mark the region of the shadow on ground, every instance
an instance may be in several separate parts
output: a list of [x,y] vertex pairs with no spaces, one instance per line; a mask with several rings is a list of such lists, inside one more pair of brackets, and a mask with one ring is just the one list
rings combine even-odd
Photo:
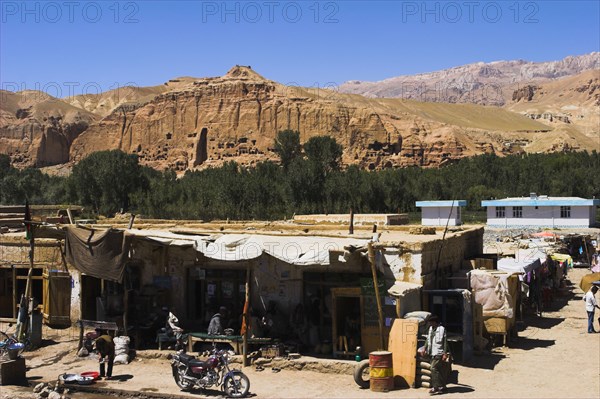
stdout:
[[478,368],[482,369],[493,370],[498,363],[503,359],[507,357],[503,353],[493,352],[474,356],[467,362],[460,364],[464,367],[471,368]]
[[120,382],[124,382],[129,380],[133,378],[133,375],[129,374],[122,374],[120,375],[116,375],[111,377],[110,380],[118,381]]
[[474,388],[468,385],[461,384],[458,384],[447,387],[446,393],[449,394],[463,394],[476,391],[474,389]]
[[550,318],[541,316],[543,317],[530,317],[526,319],[524,325],[520,326],[519,332],[526,334],[528,328],[532,328],[549,329],[554,327],[563,322],[566,318]]
[[[212,389],[198,389],[197,390],[193,390],[187,391],[191,394],[204,396],[202,397],[227,397],[227,396],[222,390]],[[255,397],[257,396],[255,393],[249,392],[248,393],[244,398]]]

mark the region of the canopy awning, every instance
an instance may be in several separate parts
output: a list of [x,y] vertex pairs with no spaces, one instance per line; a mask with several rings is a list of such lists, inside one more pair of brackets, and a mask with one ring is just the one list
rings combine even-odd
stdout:
[[541,263],[539,258],[533,259],[502,258],[498,260],[497,265],[497,269],[503,271],[511,273],[527,273],[541,267]]
[[[193,246],[196,251],[211,259],[223,261],[245,261],[255,259],[265,253],[290,264],[299,265],[329,265],[332,252],[343,254],[347,248],[360,248],[366,246],[370,241],[363,239],[311,236],[294,236],[251,234],[194,235],[189,235],[153,230],[141,230],[129,229],[126,234],[167,245],[184,246]],[[345,257],[339,257],[340,261],[345,262]]]
[[124,231],[111,229],[99,230],[87,229],[75,226],[68,226],[66,229],[66,238],[65,242],[66,258],[70,264],[81,272],[94,277],[121,283],[124,275],[124,270],[130,243],[130,239]]
[[[345,248],[352,247],[358,248],[367,245],[367,240],[350,239],[346,238],[312,237],[292,236],[228,234],[215,239],[205,238],[200,238],[196,240],[194,245],[197,251],[211,259],[227,261],[238,261],[255,259],[265,253],[290,264],[297,265],[330,265],[330,253],[334,252],[344,253]],[[339,257],[340,261],[345,262],[345,257]]]

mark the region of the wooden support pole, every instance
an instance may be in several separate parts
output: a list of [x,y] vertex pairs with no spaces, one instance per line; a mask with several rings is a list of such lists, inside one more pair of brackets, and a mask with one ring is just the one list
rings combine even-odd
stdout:
[[128,229],[132,229],[136,215],[134,214],[132,214],[130,218],[129,225],[128,224]]
[[124,278],[123,285],[124,292],[123,297],[124,304],[123,323],[124,335],[128,336],[128,318],[129,296],[129,291],[127,287],[127,277]]
[[383,325],[383,314],[380,295],[378,287],[378,281],[376,269],[375,258],[375,254],[371,241],[368,244],[368,257],[371,265],[371,269],[373,278],[373,284],[374,286],[377,305],[379,326],[380,344],[380,349],[385,351],[386,347],[384,338]]
[[245,299],[243,313],[243,323],[245,326],[245,330],[243,336],[243,347],[242,351],[243,355],[243,367],[249,366],[247,355],[248,353],[248,336],[250,327],[249,318],[249,303],[250,285],[251,263],[249,262],[247,266],[246,276],[245,291]]
[[17,305],[18,298],[17,285],[17,281],[16,268],[13,267],[12,270],[13,300],[13,318],[16,320],[18,316]]
[[69,221],[69,224],[74,224],[74,220],[70,208],[67,208],[67,213]]
[[350,216],[349,233],[350,235],[354,234],[354,209],[352,208],[350,208]]
[[[29,268],[28,272],[25,292],[20,302],[20,306],[17,319],[18,320],[17,325],[18,327],[17,336],[20,341],[24,339],[28,329],[29,317],[29,311],[31,299],[32,279],[34,265],[35,235],[35,227],[29,220],[24,221],[28,226],[30,233],[29,241],[30,245],[29,254]],[[13,283],[16,285],[16,279]]]
[[78,351],[82,348],[83,344],[83,334],[84,328],[83,323],[80,319],[78,322],[80,328],[79,335]]
[[31,236],[29,242],[30,242],[29,257],[29,269],[28,273],[26,286],[25,295],[28,299],[31,295],[31,286],[32,274],[34,266],[34,257],[35,241],[34,237],[35,227],[32,223],[30,226]]

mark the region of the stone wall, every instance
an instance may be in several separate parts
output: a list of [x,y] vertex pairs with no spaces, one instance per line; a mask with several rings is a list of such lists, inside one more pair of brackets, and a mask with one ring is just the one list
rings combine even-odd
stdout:
[[[483,228],[475,228],[470,230],[452,232],[448,234],[445,240],[437,239],[421,243],[417,243],[403,246],[385,251],[385,258],[389,267],[389,271],[397,281],[402,281],[423,284],[424,289],[442,288],[444,285],[443,276],[459,270],[464,259],[483,253]],[[439,265],[436,270],[440,279],[436,287],[435,278],[436,266],[439,257]]]

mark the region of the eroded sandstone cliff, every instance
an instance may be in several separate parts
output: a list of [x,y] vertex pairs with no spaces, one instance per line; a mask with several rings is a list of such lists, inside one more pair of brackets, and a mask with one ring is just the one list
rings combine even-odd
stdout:
[[[199,79],[184,86],[160,94],[148,101],[121,105],[101,121],[93,125],[75,140],[71,149],[71,160],[75,162],[95,150],[116,149],[138,154],[142,163],[160,169],[171,168],[179,171],[218,165],[230,159],[250,165],[265,159],[277,159],[271,148],[277,131],[287,129],[300,130],[302,143],[316,135],[329,135],[344,147],[343,163],[354,164],[371,169],[414,165],[433,166],[480,152],[475,144],[470,148],[454,136],[457,131],[477,134],[478,126],[458,123],[458,127],[436,115],[439,110],[430,111],[416,103],[397,100],[383,101],[327,91],[284,86],[264,78],[248,67],[236,66],[223,77]],[[517,130],[545,130],[545,126],[516,114],[509,114]]]
[[[544,117],[547,107],[538,108],[539,98],[548,98],[546,93],[560,93],[560,89],[545,86],[541,89],[518,92],[510,106],[504,108],[465,104],[430,103],[399,99],[371,98],[329,90],[289,87],[264,78],[249,67],[236,66],[222,77],[173,79],[161,86],[122,89],[119,93],[109,92],[94,96],[81,96],[60,100],[38,93],[25,92],[15,93],[4,92],[5,100],[1,103],[0,151],[9,154],[16,166],[41,166],[67,163],[71,165],[95,151],[117,149],[138,155],[142,164],[161,169],[187,170],[218,166],[230,160],[249,166],[266,159],[277,160],[272,148],[277,131],[287,129],[300,130],[302,143],[316,135],[329,135],[344,147],[343,160],[345,165],[355,164],[370,170],[395,167],[414,166],[435,167],[468,156],[486,153],[502,155],[511,153],[591,149],[593,126],[582,134],[577,126],[589,117],[556,118],[559,112],[552,110],[552,120]],[[595,96],[596,80],[573,78],[569,87],[585,87],[586,97]],[[581,93],[573,89],[573,101],[577,102]]]
[[40,167],[65,163],[69,161],[69,153],[72,142],[98,118],[91,113],[79,108],[70,105],[45,93],[37,91],[26,91],[15,93],[0,90],[0,152],[10,155],[14,166],[33,166]]

